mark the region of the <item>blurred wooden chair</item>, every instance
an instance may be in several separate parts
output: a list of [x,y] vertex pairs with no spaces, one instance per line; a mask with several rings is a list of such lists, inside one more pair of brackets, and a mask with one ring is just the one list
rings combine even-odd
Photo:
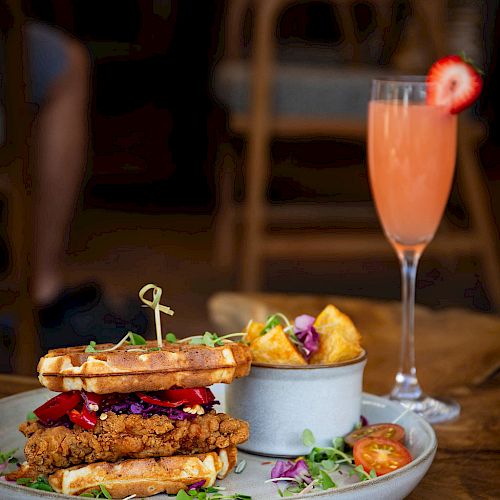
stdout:
[[28,137],[32,118],[25,95],[24,59],[23,27],[24,19],[18,0],[8,0],[3,2],[7,9],[6,14],[9,18],[1,34],[0,46],[4,54],[2,70],[5,74],[2,100],[3,112],[0,118],[4,132],[3,142],[0,146],[0,193],[5,200],[4,210],[7,214],[6,221],[6,229],[10,253],[9,270],[0,283],[1,308],[0,316],[12,315],[14,320],[15,346],[13,361],[13,368],[16,373],[31,374],[35,372],[38,350],[32,305],[28,291],[29,271],[29,254],[31,246],[31,178],[29,168],[29,156]]
[[[283,234],[266,230],[282,207],[270,206],[266,198],[270,172],[271,145],[274,138],[330,137],[366,140],[366,112],[372,78],[390,73],[407,72],[409,68],[393,65],[373,67],[362,64],[362,54],[370,51],[367,41],[360,38],[354,13],[355,0],[332,0],[343,40],[340,50],[350,54],[351,63],[337,63],[332,59],[320,66],[278,61],[276,34],[283,11],[297,2],[290,0],[232,0],[228,6],[226,30],[227,56],[215,71],[214,82],[216,94],[229,109],[229,126],[233,132],[246,138],[246,158],[243,170],[245,195],[243,206],[242,231],[241,286],[246,291],[260,290],[263,274],[263,261],[267,259],[343,257],[357,258],[392,252],[381,231],[339,231],[334,234],[318,233]],[[459,128],[458,153],[459,183],[471,224],[468,231],[440,232],[426,252],[442,256],[476,254],[484,259],[489,295],[500,308],[500,267],[497,248],[498,237],[492,216],[488,195],[476,154],[478,144],[484,132],[482,127],[464,114]],[[216,219],[215,258],[219,265],[232,265],[235,257],[235,227],[239,208],[234,201],[235,162],[229,149],[221,149],[219,178],[218,214]],[[445,30],[446,0],[412,0],[410,4],[412,21],[420,31],[411,50],[423,52],[424,67],[437,58],[446,54]],[[388,44],[387,36],[394,18],[394,0],[378,0],[370,2],[375,21],[379,56]],[[244,19],[249,7],[253,13],[252,55],[246,60],[241,52]],[[313,206],[290,208],[285,212],[287,218],[309,214],[311,223],[326,212],[324,204]],[[301,55],[302,59],[315,59],[314,48],[304,47]],[[406,57],[394,58],[404,62]],[[372,203],[368,210],[374,212]]]

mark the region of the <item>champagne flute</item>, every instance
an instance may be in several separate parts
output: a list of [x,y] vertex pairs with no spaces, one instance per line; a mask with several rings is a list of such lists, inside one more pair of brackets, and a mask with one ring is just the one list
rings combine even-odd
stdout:
[[402,330],[400,363],[394,386],[389,397],[408,407],[432,423],[447,421],[459,416],[460,406],[455,401],[432,398],[424,393],[418,382],[415,365],[414,334],[415,278],[420,256],[435,234],[446,206],[453,180],[456,152],[457,116],[450,113],[446,107],[426,103],[426,97],[431,84],[426,82],[424,77],[404,77],[394,80],[373,80],[368,113],[368,154],[370,183],[378,215],[386,236],[394,248],[400,261],[402,278]]

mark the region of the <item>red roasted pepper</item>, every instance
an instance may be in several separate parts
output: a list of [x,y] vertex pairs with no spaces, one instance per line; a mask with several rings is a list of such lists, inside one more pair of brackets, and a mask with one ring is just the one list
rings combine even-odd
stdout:
[[68,415],[71,421],[75,424],[81,427],[86,430],[92,430],[95,426],[97,422],[97,415],[94,411],[89,411],[86,406],[83,406],[82,411],[80,412],[74,409],[69,412]]
[[153,404],[160,406],[172,408],[178,407],[184,404],[188,404],[190,402],[186,400],[182,400],[175,402],[170,402],[159,398],[155,396],[150,395],[140,392],[136,392],[137,396],[142,400],[148,403]]
[[154,395],[137,392],[137,395],[144,401],[148,403],[171,408],[177,407],[188,404],[205,404],[215,400],[213,393],[207,388],[174,389],[155,392]]
[[34,410],[34,413],[42,423],[49,423],[60,418],[73,409],[80,403],[81,399],[80,391],[71,391],[69,392],[62,393],[52,398],[41,406]]
[[215,396],[213,394],[211,390],[205,387],[200,387],[198,388],[176,389],[172,389],[163,391],[165,398],[170,401],[176,402],[182,400],[186,400],[190,403],[195,404],[205,404],[215,400]]

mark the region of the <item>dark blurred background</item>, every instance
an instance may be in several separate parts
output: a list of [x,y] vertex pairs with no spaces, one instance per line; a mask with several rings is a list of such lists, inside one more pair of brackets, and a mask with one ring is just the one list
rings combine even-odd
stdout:
[[[75,283],[96,277],[116,304],[136,295],[143,283],[155,282],[164,288],[165,300],[176,312],[170,328],[192,334],[207,328],[206,299],[220,289],[239,289],[241,261],[237,258],[227,267],[214,265],[214,240],[220,178],[217,167],[222,147],[228,144],[237,157],[245,157],[245,140],[229,128],[229,110],[215,94],[214,73],[227,52],[225,16],[232,0],[39,0],[23,2],[26,15],[54,25],[77,37],[88,48],[92,61],[91,136],[87,169],[71,231],[67,263],[67,280]],[[371,202],[365,160],[366,153],[364,141],[319,137],[310,139],[275,139],[272,144],[272,176],[267,194],[272,203],[310,201]],[[497,60],[500,25],[497,0],[450,0],[447,4],[446,26],[450,51],[463,47],[484,70],[485,88],[473,114],[488,124],[488,131],[478,151],[486,179],[495,221],[500,220],[500,103],[497,90],[500,86],[500,71]],[[389,245],[386,255],[370,258],[266,259],[262,290],[355,295],[399,300],[400,293],[399,265]],[[485,268],[476,256],[423,256],[418,274],[417,302],[434,307],[458,306],[486,312],[498,311],[485,284]],[[303,43],[335,47],[342,35],[331,2],[292,2],[281,17],[278,33],[285,60],[288,47]],[[390,12],[392,49],[388,43],[374,64],[384,64],[389,58],[398,59],[401,67],[411,70],[420,63],[412,60],[412,51],[399,45],[406,35],[418,46],[419,33],[413,33],[411,1],[397,0]],[[446,217],[458,226],[467,226],[467,215],[458,190],[454,188]],[[355,10],[361,32],[368,36],[373,29],[372,2],[359,1]],[[240,47],[245,57],[252,53],[253,15],[249,14],[243,24]],[[244,200],[245,179],[240,168],[236,174],[235,200],[240,203]],[[380,230],[376,218],[367,223],[372,230]],[[235,241],[237,253],[241,225],[236,225]]]

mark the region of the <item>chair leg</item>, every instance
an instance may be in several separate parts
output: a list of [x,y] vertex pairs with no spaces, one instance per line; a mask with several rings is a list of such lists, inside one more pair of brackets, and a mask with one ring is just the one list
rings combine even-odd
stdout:
[[250,117],[250,127],[248,137],[248,158],[245,171],[245,197],[242,287],[245,291],[255,291],[261,287],[263,272],[262,262],[265,233],[266,201],[266,191],[268,168],[270,161],[271,132],[270,128],[271,116],[271,95],[273,59],[275,55],[275,27],[277,22],[280,6],[279,2],[256,2],[254,25],[254,55],[252,67]]
[[236,226],[236,204],[234,198],[234,192],[236,173],[236,153],[230,144],[226,144],[221,147],[221,153],[217,163],[216,169],[217,173],[216,185],[218,194],[217,199],[217,210],[215,218],[214,253],[213,261],[215,266],[219,268],[226,269],[233,265],[235,260],[236,242],[235,234]]
[[261,289],[263,278],[262,251],[265,235],[266,188],[267,182],[267,172],[270,161],[268,153],[269,143],[268,139],[265,135],[256,133],[256,137],[251,137],[248,143],[249,153],[249,159],[246,163],[245,174],[245,200],[243,244],[243,263],[241,287],[244,291],[251,292]]
[[496,308],[500,310],[500,260],[498,231],[492,213],[491,203],[486,184],[477,155],[477,140],[467,130],[467,124],[463,123],[459,128],[458,141],[459,181],[470,216],[473,227],[478,239],[478,244],[485,269],[485,280],[490,297]]

